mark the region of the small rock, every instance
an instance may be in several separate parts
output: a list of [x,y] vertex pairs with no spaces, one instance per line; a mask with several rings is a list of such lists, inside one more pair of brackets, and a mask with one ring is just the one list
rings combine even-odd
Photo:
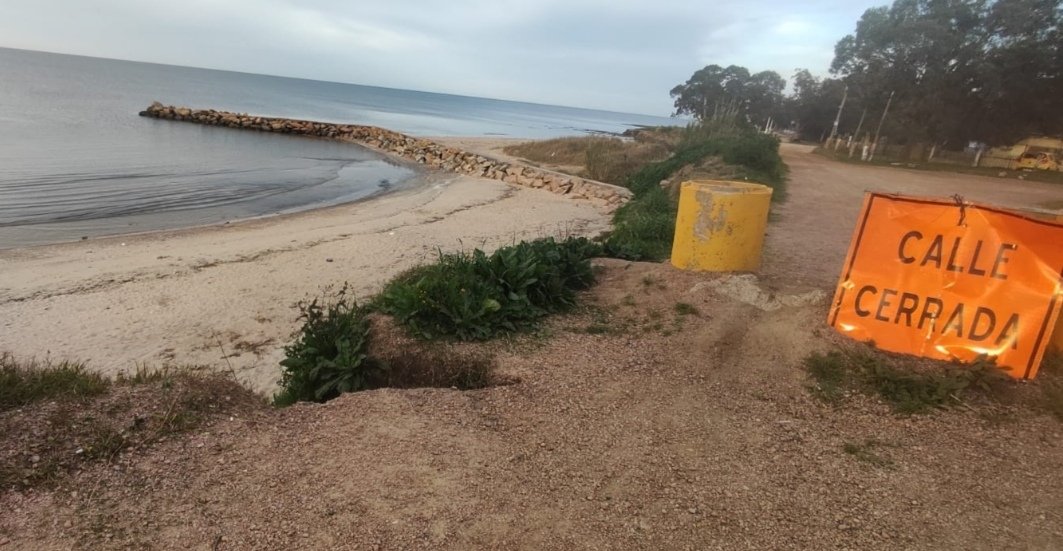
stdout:
[[333,258],[326,258],[326,262],[330,262],[329,263],[333,262]]

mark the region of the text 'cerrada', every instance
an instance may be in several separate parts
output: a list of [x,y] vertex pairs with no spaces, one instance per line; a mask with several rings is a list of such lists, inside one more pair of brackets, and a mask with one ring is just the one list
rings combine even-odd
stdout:
[[946,200],[867,194],[832,306],[828,322],[842,333],[859,340],[872,342],[882,349],[940,359],[966,361],[989,355],[1016,377],[1034,377],[1058,315],[1063,291],[1063,225],[1009,211]]

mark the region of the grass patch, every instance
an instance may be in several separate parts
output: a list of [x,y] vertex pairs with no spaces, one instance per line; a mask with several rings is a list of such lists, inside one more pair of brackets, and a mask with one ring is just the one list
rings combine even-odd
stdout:
[[662,261],[670,257],[675,228],[676,204],[664,189],[658,188],[647,191],[622,206],[614,215],[614,228],[605,241],[605,251],[610,257],[639,261]]
[[[0,489],[33,487],[52,484],[71,472],[82,470],[91,463],[112,461],[122,454],[150,447],[162,440],[203,427],[214,419],[261,407],[262,399],[229,378],[222,375],[181,370],[155,371],[141,370],[142,377],[128,376],[113,381],[79,370],[76,374],[78,378],[88,377],[92,384],[49,384],[47,398],[30,401],[20,400],[21,406],[0,411]],[[54,380],[53,374],[61,367],[35,364],[17,365],[7,356],[5,370],[18,372],[23,380]],[[69,374],[65,371],[64,381],[69,381]]]
[[844,443],[842,448],[845,453],[852,456],[859,461],[881,468],[888,468],[894,465],[893,461],[887,457],[879,454],[876,450],[885,447],[893,447],[872,437],[861,442],[848,442]]
[[630,328],[631,321],[627,319],[621,319],[615,315],[615,308],[605,308],[593,306],[588,309],[591,316],[591,322],[580,331],[592,335],[618,335],[627,333]]
[[79,400],[105,393],[111,381],[98,374],[86,371],[82,364],[67,362],[57,364],[41,363],[34,361],[27,363],[16,362],[12,356],[7,353],[0,355],[0,411],[21,407],[43,400],[61,399],[68,400]]
[[666,147],[657,143],[646,143],[626,142],[619,140],[610,140],[606,142],[600,141],[590,146],[587,150],[585,158],[583,176],[598,181],[619,185],[623,185],[629,176],[648,163],[660,161],[668,157],[670,153]]
[[675,313],[679,316],[699,316],[700,314],[699,310],[695,306],[688,303],[681,302],[677,302],[674,306]]
[[671,150],[658,139],[652,131],[637,135],[635,140],[622,140],[617,138],[597,137],[571,137],[529,142],[506,147],[504,151],[508,154],[541,164],[572,168],[582,168],[578,172],[580,176],[603,182],[622,185],[630,175],[648,163],[662,160],[669,156]]
[[503,151],[508,154],[535,162],[557,165],[583,166],[587,159],[588,151],[595,147],[605,150],[620,149],[623,143],[620,139],[600,137],[565,137],[546,140],[537,140],[505,147]]
[[825,354],[815,353],[805,359],[805,368],[816,383],[811,389],[816,396],[833,405],[840,405],[849,393],[857,392],[877,396],[889,404],[899,413],[914,414],[964,404],[966,398],[978,396],[992,398],[998,391],[1013,383],[1005,373],[990,362],[979,362],[970,365],[948,364],[882,353],[868,349],[853,350],[835,350]]

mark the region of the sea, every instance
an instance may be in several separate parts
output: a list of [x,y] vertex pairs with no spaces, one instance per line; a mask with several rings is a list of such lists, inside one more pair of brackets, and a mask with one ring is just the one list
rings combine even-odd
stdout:
[[368,199],[412,182],[419,172],[358,145],[311,138],[202,126],[140,117],[136,114],[154,101],[197,108],[208,108],[261,115],[379,126],[419,136],[495,136],[541,138],[587,134],[614,134],[633,127],[680,124],[671,118],[340,83],[0,48],[0,249],[25,247],[112,235],[204,225],[291,212]]

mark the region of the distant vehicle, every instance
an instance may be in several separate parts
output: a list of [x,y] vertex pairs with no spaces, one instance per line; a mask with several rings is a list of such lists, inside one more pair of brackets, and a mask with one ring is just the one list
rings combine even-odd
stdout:
[[1017,161],[1017,168],[1021,170],[1025,169],[1030,170],[1039,170],[1056,171],[1060,170],[1060,163],[1051,153],[1043,152],[1036,153],[1028,152],[1021,155]]

